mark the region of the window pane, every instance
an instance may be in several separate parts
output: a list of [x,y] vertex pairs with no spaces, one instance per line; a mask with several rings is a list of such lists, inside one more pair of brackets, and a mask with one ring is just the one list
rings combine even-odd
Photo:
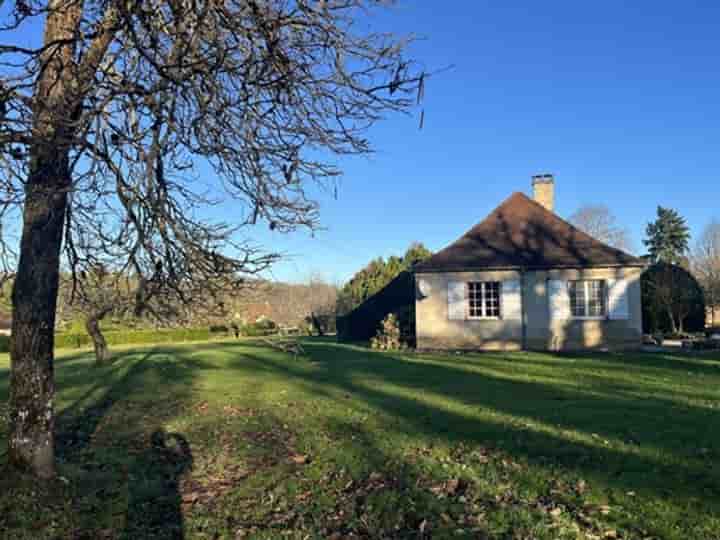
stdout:
[[500,282],[489,282],[485,284],[485,315],[488,317],[500,317]]
[[469,315],[471,317],[477,317],[481,316],[481,302],[482,298],[481,283],[473,282],[469,282],[468,285]]
[[586,302],[584,282],[574,281],[569,284],[570,299],[572,315],[575,317],[586,317]]
[[591,281],[587,283],[588,291],[588,315],[598,317],[605,315],[605,299],[604,282],[600,281]]

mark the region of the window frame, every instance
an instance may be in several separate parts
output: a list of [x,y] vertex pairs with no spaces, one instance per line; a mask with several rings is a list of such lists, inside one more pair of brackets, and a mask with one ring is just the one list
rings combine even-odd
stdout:
[[[474,281],[465,282],[465,309],[467,320],[502,320],[502,281]],[[482,315],[471,315],[471,286],[480,284],[481,288],[480,302],[482,309]],[[488,302],[489,298],[486,293],[486,289],[489,284],[497,285],[497,315],[487,315],[488,309]]]
[[[607,280],[599,279],[578,279],[567,281],[567,289],[569,300],[569,304],[571,319],[576,320],[607,320],[609,316],[609,311],[608,284]],[[591,302],[590,287],[592,283],[599,283],[601,288],[600,299],[602,303],[602,313],[599,315],[589,315]],[[584,300],[583,304],[585,315],[576,315],[574,309],[577,304],[573,297],[573,286],[577,286],[577,284],[582,284]]]

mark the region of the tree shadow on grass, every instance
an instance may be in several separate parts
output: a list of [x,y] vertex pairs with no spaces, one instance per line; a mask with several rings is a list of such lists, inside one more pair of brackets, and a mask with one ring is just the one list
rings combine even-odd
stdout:
[[[408,437],[418,437],[443,443],[500,446],[534,464],[544,467],[562,467],[624,493],[637,491],[649,498],[659,500],[671,495],[681,506],[704,500],[713,512],[720,512],[720,471],[711,467],[714,453],[720,451],[716,434],[720,428],[715,411],[675,403],[664,399],[646,400],[608,388],[584,389],[543,384],[519,377],[513,380],[467,369],[454,362],[443,363],[439,358],[412,359],[390,354],[376,354],[339,345],[308,342],[304,345],[311,364],[280,359],[275,355],[240,348],[234,367],[241,370],[269,369],[308,387],[309,392],[340,400],[347,394],[366,403],[378,412],[397,419],[391,429]],[[704,445],[709,453],[697,453]]]
[[[105,537],[109,538],[182,538],[186,532],[182,520],[182,477],[202,454],[187,436],[165,433],[167,425],[190,400],[192,383],[200,369],[217,369],[217,363],[204,364],[204,351],[221,351],[227,376],[247,376],[257,382],[266,374],[303,389],[302,396],[315,396],[341,404],[317,415],[330,435],[342,438],[344,450],[362,471],[358,478],[337,480],[333,485],[338,503],[357,520],[361,531],[393,537],[393,512],[368,513],[368,507],[403,510],[403,532],[418,531],[422,514],[409,511],[416,503],[437,521],[446,508],[434,506],[422,481],[422,471],[391,446],[401,440],[424,446],[446,445],[459,454],[489,447],[546,472],[585,478],[594,486],[607,486],[621,495],[632,490],[655,512],[663,512],[662,499],[671,497],[676,509],[695,505],[710,514],[718,514],[719,472],[710,465],[717,446],[718,421],[713,411],[676,403],[669,399],[641,399],[605,380],[594,380],[592,389],[562,384],[563,376],[571,381],[578,369],[571,361],[549,370],[558,380],[534,378],[522,374],[534,362],[528,357],[526,367],[501,355],[473,356],[378,354],[361,348],[310,340],[304,342],[308,358],[292,358],[252,342],[222,343],[127,353],[99,372],[80,357],[67,360],[58,371],[59,388],[69,403],[59,421],[58,454],[63,472],[69,477],[75,538]],[[233,507],[236,527],[271,527],[276,514],[259,524],[247,519],[255,510]],[[327,532],[349,533],[343,524],[328,523],[327,508],[309,503],[307,513],[317,513]],[[286,484],[287,444],[268,449],[268,457],[284,452],[277,481]],[[381,429],[366,428],[344,414],[373,414]],[[299,506],[280,526],[286,528],[309,518]],[[692,456],[687,451],[689,445],[708,445],[711,454]],[[258,493],[268,486],[268,474],[257,475]],[[13,506],[0,496],[0,510],[11,513]],[[259,426],[256,437],[266,441],[267,429]],[[387,485],[394,491],[392,497],[382,494]],[[512,506],[521,503],[510,498],[501,502]],[[482,502],[496,512],[491,500]],[[263,396],[260,406],[270,405]],[[325,478],[313,482],[325,486]]]
[[[720,376],[720,351],[692,353],[693,352],[683,353],[679,351],[678,353],[605,353],[600,356],[604,364],[602,369],[609,369],[622,370],[628,367],[639,368],[643,370],[659,370],[671,372],[678,371],[700,375]],[[559,358],[569,357],[583,361],[592,362],[598,360],[598,354],[581,352],[572,354],[560,353],[553,355]]]
[[173,419],[189,400],[195,370],[203,367],[199,361],[185,358],[168,347],[137,351],[129,350],[116,355],[113,364],[99,367],[92,365],[91,355],[78,354],[62,360],[57,370],[58,392],[69,397],[70,403],[59,411],[56,429],[56,453],[60,478],[53,489],[60,485],[62,493],[56,497],[65,501],[44,508],[36,507],[33,499],[0,497],[0,506],[3,512],[23,516],[22,520],[7,524],[0,516],[0,531],[17,538],[55,538],[52,526],[45,531],[38,523],[64,522],[66,536],[78,539],[110,538],[115,539],[183,539],[184,535],[180,481],[192,466],[193,458],[190,442],[183,434],[166,432],[164,425]]

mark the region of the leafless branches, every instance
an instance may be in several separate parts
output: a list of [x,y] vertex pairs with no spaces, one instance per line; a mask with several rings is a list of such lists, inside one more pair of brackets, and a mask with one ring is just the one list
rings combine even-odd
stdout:
[[698,280],[703,288],[707,305],[711,315],[711,323],[715,323],[714,318],[715,312],[720,304],[720,223],[714,220],[705,228],[692,253],[690,260],[692,272]]
[[[205,275],[242,277],[272,262],[243,238],[246,226],[262,222],[279,231],[318,226],[318,207],[312,192],[331,183],[341,172],[332,160],[337,155],[370,153],[365,131],[387,112],[408,111],[424,82],[424,75],[403,55],[409,41],[384,34],[358,32],[357,20],[368,16],[365,10],[382,3],[372,0],[18,0],[0,22],[0,202],[10,215],[22,208],[22,231],[13,292],[12,371],[9,462],[46,478],[54,475],[53,434],[53,334],[61,264],[65,264],[76,282],[95,268],[105,267],[110,275],[129,273],[139,284],[140,298],[157,285],[180,294],[189,282],[198,287]],[[18,37],[32,25],[44,24],[43,42],[30,45]],[[219,200],[233,201],[232,215],[217,215]],[[213,170],[213,178],[203,178],[204,165]]]
[[[18,1],[0,30],[19,32],[39,17],[47,17],[45,42],[35,48],[0,42],[0,206],[16,218],[32,168],[30,155],[52,153],[60,156],[61,187],[69,196],[64,228],[64,260],[75,281],[104,267],[110,275],[125,275],[138,285],[138,299],[164,286],[180,291],[216,276],[240,278],[261,271],[275,259],[243,239],[246,227],[263,221],[280,232],[318,225],[318,207],[311,194],[315,187],[328,187],[340,173],[331,155],[370,153],[365,130],[389,111],[406,111],[422,93],[425,76],[403,53],[412,38],[399,39],[385,33],[356,34],[352,23],[379,2],[355,0],[289,2],[284,0],[89,2],[80,0]],[[232,216],[202,210],[230,200],[238,202]],[[7,242],[0,254],[9,272],[15,260]],[[208,165],[219,180],[202,178]]]
[[633,247],[628,230],[618,225],[616,218],[607,206],[600,205],[589,205],[581,208],[570,217],[569,221],[574,225],[594,238],[612,247],[628,252],[633,252]]

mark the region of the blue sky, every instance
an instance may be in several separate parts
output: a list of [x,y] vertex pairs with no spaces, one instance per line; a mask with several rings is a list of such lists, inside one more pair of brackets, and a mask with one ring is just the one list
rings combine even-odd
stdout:
[[[422,35],[410,52],[430,71],[452,66],[427,82],[424,130],[418,130],[418,116],[392,116],[369,133],[378,153],[370,157],[340,160],[345,175],[339,186],[337,200],[329,193],[320,195],[324,230],[313,237],[302,232],[282,236],[261,225],[251,232],[253,241],[289,255],[272,270],[271,278],[301,282],[314,272],[334,281],[344,281],[373,257],[401,253],[416,239],[435,251],[457,238],[516,190],[529,192],[531,174],[550,172],[557,177],[557,212],[566,218],[584,203],[607,204],[630,231],[639,251],[646,223],[653,218],[657,204],[675,208],[687,218],[695,237],[713,217],[720,218],[720,98],[720,70],[716,67],[720,51],[720,2],[617,1],[591,2],[526,0],[433,2],[402,0],[395,7],[361,23],[363,27]],[[22,38],[30,42],[40,38],[39,27]]]
[[607,204],[630,231],[637,250],[641,249],[645,226],[653,217],[658,204],[675,208],[686,217],[695,237],[713,217],[720,217],[720,98],[720,70],[716,69],[720,46],[720,2],[643,2],[506,1],[400,2],[391,12],[373,20],[374,27],[425,36],[412,51],[430,70],[450,65],[455,67],[431,79],[426,90],[424,130],[418,131],[418,118],[392,117],[371,133],[378,153],[369,159],[342,160],[345,173],[337,201],[329,196],[322,199],[324,232],[312,239],[302,233],[284,237],[262,233],[257,237],[294,255],[272,272],[277,279],[301,280],[315,270],[334,280],[345,280],[374,256],[401,253],[412,240],[420,240],[433,250],[443,247],[479,221],[513,191],[530,191],[530,175],[549,171],[557,176],[557,212],[566,218],[584,203]]

